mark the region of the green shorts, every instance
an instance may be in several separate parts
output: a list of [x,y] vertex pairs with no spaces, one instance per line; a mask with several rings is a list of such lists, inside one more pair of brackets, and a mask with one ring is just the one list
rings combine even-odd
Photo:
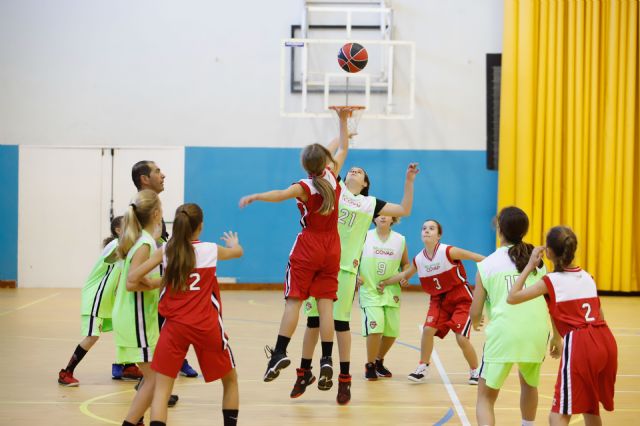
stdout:
[[[356,274],[341,269],[338,274],[338,282],[337,299],[333,305],[333,316],[334,320],[343,321],[350,321],[356,285]],[[319,315],[315,298],[309,297],[303,304],[303,310],[305,315],[311,317],[317,317]]]
[[147,348],[131,347],[116,346],[116,363],[121,364],[151,362],[153,358],[153,354],[156,346]]
[[89,315],[81,315],[81,336],[100,336],[100,334],[105,332],[109,332],[113,330],[111,318],[104,318],[96,317]]
[[[480,377],[486,379],[486,385],[493,389],[500,389],[508,376],[514,363],[489,363],[483,361],[480,368]],[[534,387],[538,387],[540,379],[541,363],[517,363],[519,371],[528,385]]]
[[391,337],[395,338],[399,336],[400,322],[400,310],[398,307],[384,306],[372,306],[361,308],[362,335],[365,337],[371,334],[381,334],[385,337]]

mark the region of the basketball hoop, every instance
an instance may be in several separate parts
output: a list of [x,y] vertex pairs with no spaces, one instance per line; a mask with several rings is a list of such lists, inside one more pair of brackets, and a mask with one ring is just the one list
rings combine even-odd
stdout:
[[329,109],[336,111],[336,120],[339,130],[339,113],[342,111],[349,111],[347,122],[348,136],[351,144],[352,137],[358,134],[357,130],[360,119],[366,107],[358,105],[348,105],[344,106],[329,106]]

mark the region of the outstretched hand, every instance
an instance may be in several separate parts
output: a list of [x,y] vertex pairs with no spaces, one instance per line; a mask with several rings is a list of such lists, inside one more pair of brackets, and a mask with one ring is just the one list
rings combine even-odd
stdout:
[[239,207],[242,208],[243,208],[255,201],[256,201],[257,197],[257,194],[250,194],[252,195],[248,195],[241,198],[239,202]]
[[236,246],[239,245],[239,240],[237,232],[229,231],[228,232],[224,232],[222,237],[221,238],[224,242],[227,248],[232,248]]
[[418,165],[418,163],[410,163],[407,169],[406,175],[406,179],[410,181],[414,181],[416,176],[419,172]]

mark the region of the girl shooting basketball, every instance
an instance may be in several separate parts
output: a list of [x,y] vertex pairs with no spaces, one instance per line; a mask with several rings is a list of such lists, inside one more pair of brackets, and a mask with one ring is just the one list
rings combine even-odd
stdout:
[[310,178],[300,180],[284,190],[277,190],[245,196],[239,202],[241,208],[255,201],[278,202],[295,198],[302,217],[300,221],[303,229],[298,235],[290,253],[285,280],[285,310],[282,318],[275,348],[266,347],[270,360],[262,380],[269,382],[279,376],[280,370],[290,365],[286,350],[297,325],[300,308],[303,300],[313,295],[318,301],[318,309],[320,313],[320,329],[322,344],[322,357],[319,383],[331,381],[333,372],[331,359],[333,340],[332,306],[336,296],[340,256],[340,240],[337,229],[338,213],[338,202],[341,190],[336,177],[342,167],[348,152],[348,138],[347,119],[349,111],[340,112],[340,146],[334,157],[323,145],[315,144],[305,147],[301,156],[302,165]]

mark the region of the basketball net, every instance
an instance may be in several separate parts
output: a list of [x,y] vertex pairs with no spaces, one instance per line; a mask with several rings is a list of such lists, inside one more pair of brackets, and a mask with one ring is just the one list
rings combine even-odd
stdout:
[[353,137],[357,135],[358,131],[358,125],[361,117],[363,113],[366,108],[364,106],[354,105],[348,105],[344,106],[331,106],[328,108],[336,112],[335,119],[339,133],[340,127],[339,113],[344,110],[350,111],[347,118],[347,128],[349,140],[349,147],[353,146]]

